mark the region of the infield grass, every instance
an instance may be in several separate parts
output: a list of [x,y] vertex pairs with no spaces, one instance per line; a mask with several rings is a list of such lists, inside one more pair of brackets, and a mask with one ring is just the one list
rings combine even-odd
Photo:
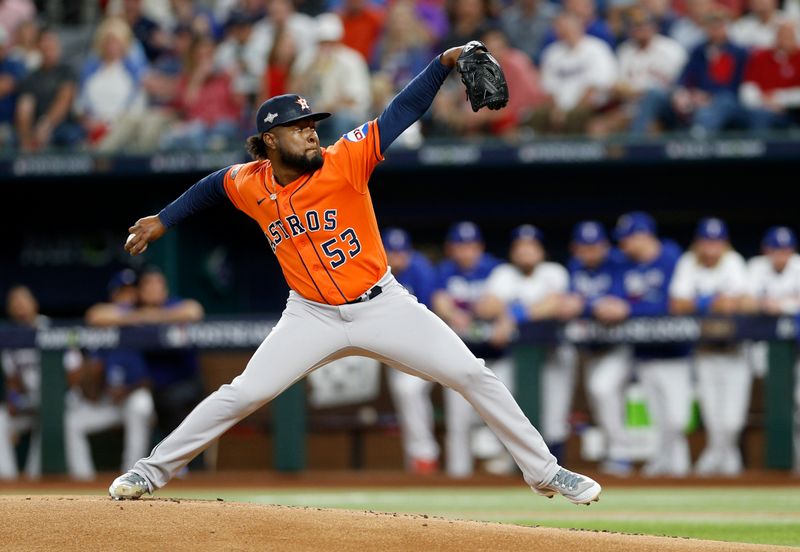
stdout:
[[604,491],[600,502],[589,507],[572,505],[559,497],[549,500],[534,495],[526,489],[490,488],[410,488],[406,489],[361,489],[354,491],[329,489],[285,490],[243,492],[239,490],[196,491],[180,490],[159,492],[161,496],[215,499],[270,504],[425,514],[451,518],[501,522],[524,525],[599,530],[628,533],[698,538],[725,541],[800,546],[800,490],[768,488],[696,488],[692,489],[636,488],[612,488]]

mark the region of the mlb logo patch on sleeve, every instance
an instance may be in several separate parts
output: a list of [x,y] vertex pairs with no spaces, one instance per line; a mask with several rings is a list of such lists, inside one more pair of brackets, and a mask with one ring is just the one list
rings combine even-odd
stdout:
[[368,123],[364,123],[361,127],[356,128],[344,135],[344,138],[352,142],[357,142],[362,140],[367,137],[368,131]]
[[239,165],[235,165],[230,172],[230,177],[231,179],[235,179],[238,173],[242,166],[240,163]]

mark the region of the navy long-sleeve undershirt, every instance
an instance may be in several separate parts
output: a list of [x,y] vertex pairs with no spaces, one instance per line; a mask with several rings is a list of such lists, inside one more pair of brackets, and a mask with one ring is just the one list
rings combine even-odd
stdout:
[[381,154],[383,154],[398,136],[422,116],[430,106],[451,69],[443,65],[437,57],[402,90],[389,104],[377,119],[377,124],[380,137]]
[[[451,69],[443,65],[438,56],[400,92],[389,104],[377,119],[377,125],[380,137],[380,146],[382,155],[398,136],[426,112]],[[224,176],[231,167],[226,167],[207,176],[197,182],[179,197],[164,208],[158,215],[165,227],[170,228],[194,213],[224,200],[227,196],[224,186]]]

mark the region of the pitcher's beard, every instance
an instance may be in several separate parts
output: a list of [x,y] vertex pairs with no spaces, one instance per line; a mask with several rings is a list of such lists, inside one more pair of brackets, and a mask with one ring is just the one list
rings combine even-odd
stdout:
[[303,173],[309,173],[314,172],[323,166],[324,161],[321,152],[317,151],[313,156],[309,158],[304,154],[293,154],[279,148],[278,152],[282,163]]

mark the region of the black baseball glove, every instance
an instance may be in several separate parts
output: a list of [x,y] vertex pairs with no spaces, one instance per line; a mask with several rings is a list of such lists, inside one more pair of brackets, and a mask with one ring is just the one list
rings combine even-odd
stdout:
[[457,61],[457,69],[466,88],[466,94],[471,104],[472,109],[475,113],[482,107],[487,107],[492,110],[498,110],[506,106],[509,99],[507,83],[501,67],[497,61],[488,51],[485,45],[478,41],[471,41],[465,45]]

